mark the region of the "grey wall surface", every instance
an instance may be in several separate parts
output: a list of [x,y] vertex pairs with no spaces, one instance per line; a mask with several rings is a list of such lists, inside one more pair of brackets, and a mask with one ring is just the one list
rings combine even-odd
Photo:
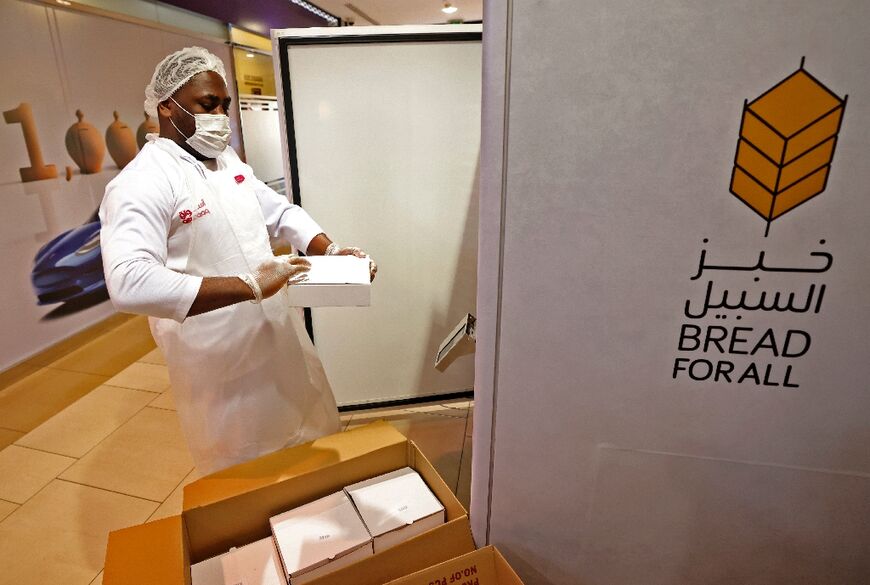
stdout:
[[[495,0],[486,4],[476,387],[472,515],[476,541],[497,544],[528,584],[866,583],[870,574],[870,368],[865,337],[870,321],[867,219],[870,215],[870,167],[865,161],[870,143],[870,3],[855,1],[590,1],[514,2]],[[744,106],[796,71],[805,55],[805,69],[839,97],[849,96],[825,191],[769,224],[729,191]],[[728,339],[696,348],[686,332],[694,327]],[[730,376],[693,380],[682,367],[702,379],[707,362]]]

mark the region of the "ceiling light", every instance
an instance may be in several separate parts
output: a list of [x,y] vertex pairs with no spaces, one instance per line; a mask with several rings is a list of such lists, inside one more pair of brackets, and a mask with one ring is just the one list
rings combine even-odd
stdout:
[[246,57],[249,58],[254,58],[256,54],[248,52],[250,53],[246,53]]
[[326,20],[332,26],[338,25],[338,19],[332,15],[323,11],[316,6],[304,0],[290,0],[291,3],[295,4],[316,15]]
[[59,4],[66,6],[70,6],[72,3],[70,1],[66,0],[56,0],[58,4]]
[[449,2],[445,2],[443,8],[441,9],[443,13],[448,14],[452,14],[456,12],[457,12],[458,8],[454,6]]

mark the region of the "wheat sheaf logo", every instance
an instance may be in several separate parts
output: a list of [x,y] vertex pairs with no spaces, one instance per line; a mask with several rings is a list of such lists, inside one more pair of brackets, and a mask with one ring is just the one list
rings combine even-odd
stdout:
[[771,222],[821,193],[825,190],[848,96],[841,98],[828,88],[804,68],[805,59],[801,58],[800,68],[751,102],[745,101],[730,187],[730,192],[766,220],[765,237],[769,234]]

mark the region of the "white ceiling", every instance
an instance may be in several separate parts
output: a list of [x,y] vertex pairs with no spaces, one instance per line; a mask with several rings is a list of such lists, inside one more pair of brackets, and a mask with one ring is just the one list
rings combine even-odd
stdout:
[[444,0],[309,0],[324,10],[333,14],[345,21],[353,21],[355,26],[377,24],[385,25],[430,24],[444,23],[452,19],[462,19],[466,21],[478,21],[482,19],[482,0],[450,0],[451,4],[458,8],[457,12],[449,15],[442,12]]

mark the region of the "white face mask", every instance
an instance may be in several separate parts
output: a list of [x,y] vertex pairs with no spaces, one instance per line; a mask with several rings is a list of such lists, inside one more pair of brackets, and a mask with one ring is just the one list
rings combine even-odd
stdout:
[[170,121],[177,131],[186,138],[186,143],[199,153],[208,158],[216,158],[225,150],[229,143],[231,134],[229,116],[222,114],[192,114],[170,96],[170,99],[186,113],[195,118],[195,131],[193,135],[188,137],[176,126],[170,116]]

